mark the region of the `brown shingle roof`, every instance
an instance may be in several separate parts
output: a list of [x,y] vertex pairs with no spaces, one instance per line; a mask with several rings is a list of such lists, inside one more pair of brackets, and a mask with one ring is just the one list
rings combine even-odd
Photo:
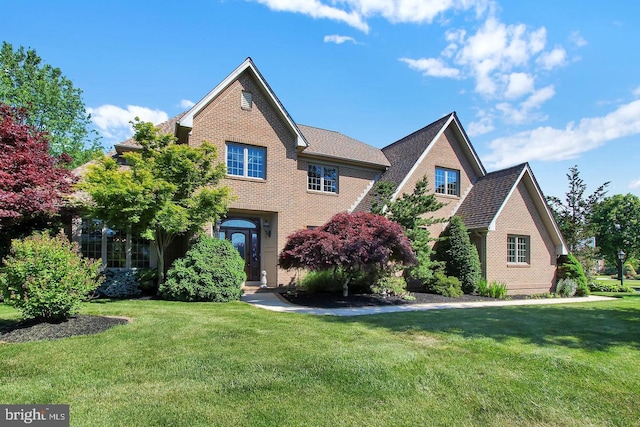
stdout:
[[[170,119],[154,126],[159,130],[161,134],[170,134],[175,135],[176,127],[177,122],[187,113],[185,111]],[[139,149],[140,145],[132,138],[126,140],[119,143],[114,146],[118,153],[120,153],[123,151],[128,151],[132,149]]]
[[455,214],[463,218],[465,225],[468,229],[481,229],[488,228],[495,218],[510,192],[516,184],[527,164],[523,163],[506,169],[492,172],[478,179],[474,186],[464,200]]
[[360,141],[356,140],[338,132],[318,128],[304,125],[296,125],[310,145],[301,152],[306,155],[313,155],[362,163],[385,167],[389,167],[390,163],[381,150]]
[[[428,147],[454,112],[397,141],[382,149],[383,153],[391,165],[380,179],[382,181],[387,181],[391,182],[397,186],[401,183],[417,162],[422,154]],[[373,199],[371,190],[360,202],[354,211],[370,211]]]

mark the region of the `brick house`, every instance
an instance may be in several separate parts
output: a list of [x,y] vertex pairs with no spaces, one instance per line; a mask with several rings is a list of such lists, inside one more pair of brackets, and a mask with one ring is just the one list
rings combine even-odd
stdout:
[[[236,196],[225,219],[209,226],[209,233],[230,239],[245,259],[248,284],[259,284],[261,271],[265,271],[270,286],[288,284],[294,273],[278,269],[277,258],[289,234],[299,229],[323,225],[335,212],[368,210],[371,202],[370,189],[380,179],[395,183],[397,188],[394,198],[413,191],[414,184],[426,174],[438,199],[447,204],[435,215],[447,218],[455,214],[462,216],[479,251],[484,277],[489,281],[497,280],[507,283],[510,293],[533,293],[549,291],[554,287],[557,256],[567,253],[562,237],[529,166],[524,164],[500,171],[487,173],[454,112],[382,149],[376,148],[336,132],[295,123],[249,57],[226,78],[188,111],[160,125],[160,129],[174,134],[180,143],[196,145],[206,140],[218,147],[219,158],[227,164],[227,175],[222,184],[230,187]],[[102,257],[107,267],[124,268],[153,266],[155,261],[147,243],[122,234],[94,221],[76,219],[72,232],[86,256]],[[137,148],[131,139],[116,145],[114,156]],[[173,247],[173,258],[185,252],[186,242]],[[437,236],[444,227],[440,223],[430,231]]]

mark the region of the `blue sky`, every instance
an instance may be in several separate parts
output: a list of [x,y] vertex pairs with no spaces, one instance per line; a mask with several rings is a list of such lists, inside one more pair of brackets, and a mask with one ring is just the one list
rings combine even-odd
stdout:
[[380,148],[455,110],[488,171],[528,161],[546,195],[565,196],[567,169],[577,163],[590,192],[605,181],[611,181],[609,194],[640,193],[640,54],[640,3],[629,1],[538,0],[525,2],[478,0],[250,0],[159,2],[112,1],[108,2],[24,0],[5,3],[0,18],[0,38],[14,45],[34,48],[45,62],[60,68],[83,92],[85,102],[107,148],[130,135],[129,120],[136,116],[156,123],[179,113],[201,99],[249,55],[297,123],[335,130]]

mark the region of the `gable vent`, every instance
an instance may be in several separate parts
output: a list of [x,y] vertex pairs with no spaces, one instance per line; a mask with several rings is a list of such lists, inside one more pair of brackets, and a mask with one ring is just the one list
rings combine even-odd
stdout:
[[251,110],[252,106],[252,94],[249,92],[242,91],[241,100],[241,108],[245,110]]

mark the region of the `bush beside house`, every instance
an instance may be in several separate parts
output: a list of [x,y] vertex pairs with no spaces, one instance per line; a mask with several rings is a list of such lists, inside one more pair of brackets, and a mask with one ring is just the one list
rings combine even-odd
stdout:
[[200,237],[183,258],[176,260],[167,273],[167,280],[159,286],[160,297],[171,300],[186,301],[197,301],[226,302],[240,299],[242,292],[242,285],[246,278],[244,268],[245,264],[238,252],[229,241],[217,239],[204,235]]
[[45,232],[35,234],[22,240],[16,240],[12,242],[10,254],[4,259],[3,267],[0,271],[0,289],[5,303],[20,310],[24,317],[47,321],[62,320],[77,313],[82,303],[92,291],[98,287],[100,279],[99,273],[100,261],[80,257],[77,244],[71,243],[62,233],[52,237]]

